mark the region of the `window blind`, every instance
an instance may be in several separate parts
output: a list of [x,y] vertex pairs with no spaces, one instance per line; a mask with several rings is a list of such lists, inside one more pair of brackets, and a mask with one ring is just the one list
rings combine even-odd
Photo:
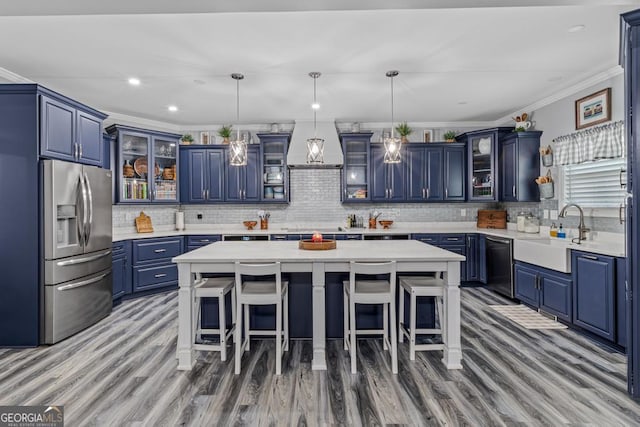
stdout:
[[620,171],[626,168],[626,158],[621,158],[600,160],[578,164],[563,166],[564,190],[563,198],[565,203],[576,203],[582,207],[597,208],[617,208],[622,202],[626,191],[620,187]]

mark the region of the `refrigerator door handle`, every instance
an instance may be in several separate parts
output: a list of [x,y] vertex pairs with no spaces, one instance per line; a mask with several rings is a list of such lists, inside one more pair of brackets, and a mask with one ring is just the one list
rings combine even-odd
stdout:
[[86,189],[86,196],[87,202],[86,204],[88,208],[88,216],[85,221],[86,225],[85,232],[85,246],[88,245],[91,234],[91,231],[93,223],[93,195],[91,186],[88,177],[86,173],[84,173],[84,178]]
[[83,178],[81,175],[78,179],[76,198],[76,205],[77,231],[79,236],[80,244],[84,246],[85,236],[85,219],[84,221],[85,213],[85,203],[84,192],[85,194]]
[[74,289],[80,287],[86,286],[97,282],[105,278],[109,273],[104,273],[99,276],[95,277],[91,279],[80,281],[57,287],[57,290],[62,291],[64,291]]
[[62,267],[66,266],[79,264],[88,262],[96,260],[111,254],[111,250],[104,251],[106,252],[86,257],[62,261],[57,262],[56,265]]

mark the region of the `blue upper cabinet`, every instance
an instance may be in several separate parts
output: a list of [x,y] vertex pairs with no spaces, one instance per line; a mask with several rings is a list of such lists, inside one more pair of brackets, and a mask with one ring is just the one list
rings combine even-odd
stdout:
[[262,167],[259,179],[261,186],[261,200],[265,202],[274,203],[289,203],[290,198],[289,185],[289,174],[287,166],[287,155],[291,134],[289,133],[262,133],[257,135],[260,141],[262,161],[261,163]]
[[102,123],[106,115],[77,103],[43,88],[39,88],[40,96],[40,153],[41,157],[64,160],[102,167],[105,160],[104,155],[102,128]]
[[499,176],[498,163],[498,142],[500,138],[508,132],[512,131],[514,128],[501,127],[468,132],[458,136],[457,140],[467,144],[467,184],[469,189],[468,198],[469,201],[494,201],[498,200],[498,192],[497,185]]
[[[406,201],[433,202],[448,200],[457,200],[462,190],[462,200],[464,200],[464,174],[464,146],[460,144],[446,144],[433,143],[429,144],[406,144]],[[445,190],[445,187],[450,187],[453,191]],[[450,198],[445,198],[445,194],[449,194]]]
[[180,176],[179,178],[181,203],[202,203],[219,202],[223,201],[224,158],[225,150],[222,148],[199,148],[203,146],[180,146]]
[[384,163],[384,156],[385,150],[383,144],[371,144],[370,151],[371,185],[371,201],[401,202],[405,200],[405,166],[407,159],[407,151],[405,146],[402,147],[401,157],[402,161],[399,163]]
[[262,180],[260,156],[260,146],[256,144],[247,146],[247,166],[233,166],[229,164],[229,149],[225,150],[226,179],[225,180],[225,201],[232,202],[259,202],[261,197]]
[[443,170],[444,196],[444,201],[463,201],[466,199],[465,182],[465,147],[459,143],[455,145],[447,145],[444,149],[444,165]]
[[539,152],[541,131],[529,131],[527,132],[512,132],[505,135],[500,141],[501,188],[500,192],[502,201],[535,202],[540,201],[538,188],[535,180],[540,174],[540,161]]
[[341,177],[342,186],[341,199],[343,203],[352,203],[367,202],[371,201],[370,170],[370,140],[373,133],[341,133],[340,136],[343,152],[344,164]]
[[119,125],[113,125],[106,129],[108,133],[116,138],[115,156],[116,160],[111,167],[116,177],[117,193],[117,203],[177,203],[179,199],[178,184],[179,143],[180,135]]

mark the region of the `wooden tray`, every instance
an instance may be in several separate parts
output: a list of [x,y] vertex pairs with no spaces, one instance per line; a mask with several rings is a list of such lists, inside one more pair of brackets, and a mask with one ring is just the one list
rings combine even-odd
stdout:
[[477,227],[480,228],[507,229],[506,220],[507,214],[506,210],[478,210]]
[[336,240],[323,240],[320,242],[314,242],[311,240],[299,240],[299,249],[308,250],[325,250],[336,249]]
[[147,216],[143,211],[141,211],[140,216],[136,217],[135,220],[136,228],[138,233],[149,233],[154,231],[152,225],[151,221],[151,217]]

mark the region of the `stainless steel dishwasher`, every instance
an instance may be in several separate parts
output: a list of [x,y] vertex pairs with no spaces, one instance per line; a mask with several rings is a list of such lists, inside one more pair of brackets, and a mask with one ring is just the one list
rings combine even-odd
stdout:
[[514,298],[513,263],[513,239],[501,238],[490,236],[486,236],[487,281],[488,287],[494,291],[510,298]]

